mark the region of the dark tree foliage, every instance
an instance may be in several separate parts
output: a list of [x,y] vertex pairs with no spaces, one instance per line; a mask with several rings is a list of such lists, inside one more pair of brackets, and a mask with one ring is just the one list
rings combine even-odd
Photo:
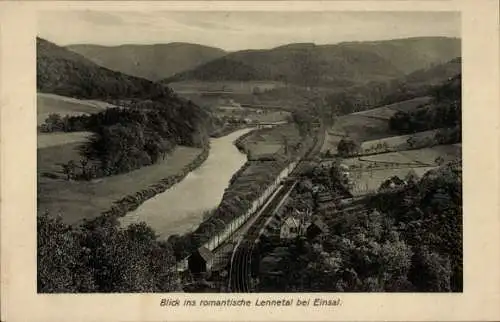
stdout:
[[[442,291],[446,290],[457,291],[462,291],[462,189],[461,164],[450,163],[428,173],[415,185],[410,185],[405,189],[393,192],[381,193],[371,199],[370,205],[385,213],[395,220],[395,224],[406,242],[411,246],[415,253],[412,263],[412,270],[408,278],[417,289],[423,291]],[[424,278],[419,274],[428,274],[428,278]]]
[[302,137],[309,135],[312,129],[312,124],[315,120],[313,116],[312,116],[306,112],[302,111],[296,111],[292,112],[292,119],[298,128],[299,132]]
[[99,113],[87,115],[60,118],[57,114],[51,115],[41,129],[43,131],[58,129],[64,131],[90,131],[94,133],[88,141],[81,146],[80,151],[84,161],[93,161],[99,166],[98,171],[91,168],[85,173],[73,176],[73,179],[90,179],[96,177],[124,173],[145,166],[153,164],[163,159],[178,145],[202,147],[208,145],[208,136],[204,127],[209,117],[206,113],[188,101],[186,107],[181,104],[171,104],[165,105],[160,102],[147,102],[143,101],[131,105],[125,108],[109,108]]
[[92,222],[88,222],[77,228],[64,225],[60,220],[46,214],[38,217],[38,276],[37,280],[38,292],[45,293],[107,292],[166,292],[178,290],[175,268],[175,260],[169,243],[157,241],[154,231],[143,223],[130,226],[126,229],[118,229],[116,222],[101,218]]
[[41,38],[37,38],[37,90],[44,92],[79,98],[92,99],[135,98],[147,99],[174,98],[173,92],[168,88],[156,83],[140,78],[127,75],[101,67],[84,58],[84,57],[60,47]]
[[338,144],[337,149],[339,156],[343,157],[347,157],[355,155],[359,152],[360,148],[360,144],[353,139],[348,137],[340,140]]
[[99,165],[98,170],[92,167],[79,177],[87,179],[98,176],[122,173],[144,166],[152,164],[163,158],[177,145],[205,147],[208,142],[206,126],[210,121],[210,115],[192,102],[179,98],[166,86],[143,79],[130,76],[101,67],[79,55],[37,37],[37,87],[39,91],[86,99],[99,99],[121,107],[107,109],[99,113],[71,117],[52,114],[40,128],[43,132],[64,131],[90,131],[94,133],[90,141],[81,148],[84,162],[93,161]]
[[450,78],[455,78],[461,71],[461,62],[460,57],[447,62],[447,63],[416,71],[404,77],[387,81],[378,82],[374,81],[365,84],[351,87],[330,95],[325,99],[335,115],[342,115],[374,108],[378,106],[386,105],[423,96],[433,95],[443,82],[445,82]]
[[434,88],[432,92],[433,96],[433,100],[428,104],[422,106],[411,112],[406,112],[398,111],[389,121],[389,126],[392,131],[403,134],[414,133],[433,129],[444,128],[450,129],[448,131],[442,132],[435,138],[441,143],[453,143],[460,142],[461,138],[461,75],[450,79],[441,86]]
[[[352,292],[462,292],[462,234],[461,167],[460,162],[452,162],[428,173],[417,182],[413,179],[406,182],[393,178],[385,183],[395,182],[400,185],[394,189],[381,189],[379,193],[365,200],[356,201],[347,206],[349,210],[320,215],[327,224],[329,233],[320,239],[310,240],[306,242],[299,240],[287,246],[289,255],[282,258],[280,268],[282,275],[277,277],[261,276],[261,284],[265,286],[265,291]],[[308,179],[315,185],[321,185],[334,195],[339,196],[341,192],[330,189],[328,172],[333,172],[327,168],[317,167],[309,171]]]

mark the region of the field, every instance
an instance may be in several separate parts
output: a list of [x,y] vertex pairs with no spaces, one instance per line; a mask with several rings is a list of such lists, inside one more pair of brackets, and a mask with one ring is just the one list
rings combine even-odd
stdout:
[[[361,143],[368,142],[363,148],[370,148],[374,142],[375,144],[382,139],[392,138],[393,134],[389,128],[389,119],[398,111],[407,111],[415,110],[417,107],[430,101],[430,97],[420,97],[413,99],[364,111],[348,114],[337,118],[333,126],[329,129],[321,152],[329,151],[334,154],[337,152],[337,145],[344,136],[349,136]],[[397,142],[402,138],[397,139],[393,139],[392,143]],[[422,134],[423,137],[428,134]]]
[[95,113],[113,105],[103,102],[91,100],[82,100],[53,94],[37,93],[37,125],[43,124],[48,115],[52,113],[56,113],[62,116],[69,115],[78,115]]
[[396,152],[385,153],[362,157],[349,158],[342,161],[343,164],[349,167],[349,175],[354,184],[353,193],[356,195],[361,194],[367,191],[372,191],[377,190],[381,183],[393,176],[397,176],[402,180],[412,170],[417,176],[421,176],[426,172],[439,166],[439,163],[436,159],[441,156],[443,162],[455,160],[461,156],[461,147],[456,145],[440,145],[429,148]]
[[371,152],[377,150],[377,147],[383,147],[400,150],[406,150],[411,148],[407,142],[409,138],[413,138],[414,142],[413,145],[418,146],[426,143],[429,138],[433,138],[435,134],[439,131],[438,129],[434,130],[425,131],[407,135],[395,136],[374,140],[364,141],[361,145],[362,151],[367,152]]
[[219,116],[228,117],[232,117],[238,119],[244,119],[253,122],[263,123],[276,122],[280,122],[288,120],[290,116],[290,112],[268,110],[249,108],[233,107],[235,108],[222,108],[214,108],[213,111],[214,115]]
[[393,169],[381,170],[369,172],[367,171],[359,173],[352,174],[352,180],[354,181],[354,185],[351,190],[351,193],[355,196],[361,195],[367,192],[372,191],[376,191],[384,181],[394,176],[398,176],[400,179],[404,179],[408,174],[411,171],[419,177],[423,176],[427,171],[437,168],[435,167],[418,167],[416,168],[409,168]]
[[396,111],[409,112],[416,110],[420,105],[424,105],[429,103],[430,102],[432,98],[428,96],[424,96],[422,97],[418,97],[413,99],[407,100],[392,104],[384,106],[385,107],[392,110]]
[[287,124],[285,125],[278,126],[268,129],[260,130],[245,138],[241,143],[245,150],[250,152],[248,153],[252,159],[279,153],[284,153],[285,143],[290,147],[296,145],[300,140],[298,129],[296,128],[294,124]]
[[213,82],[195,81],[181,81],[167,84],[174,90],[179,93],[206,92],[204,91],[224,91],[238,93],[252,93],[256,91],[263,91],[276,88],[283,87],[284,83],[276,81],[246,81],[242,82],[236,81],[217,81]]
[[323,152],[329,151],[334,154],[337,152],[337,145],[343,137],[348,136],[353,138],[360,142],[384,138],[390,136],[390,133],[387,120],[377,119],[361,115],[349,114],[338,118],[332,128],[328,130],[322,149]]
[[37,136],[37,148],[39,149],[68,144],[73,143],[82,143],[86,141],[88,137],[93,133],[89,132],[75,132],[65,133],[58,132],[54,133],[39,133]]
[[[82,181],[66,181],[57,164],[71,160],[79,161],[79,156],[76,149],[79,144],[72,143],[63,145],[38,149],[38,212],[40,213],[46,210],[53,214],[61,213],[64,222],[71,224],[77,223],[84,218],[93,218],[99,216],[101,212],[110,208],[115,201],[127,195],[143,189],[165,177],[176,173],[195,158],[202,150],[200,149],[178,146],[168,159],[163,162],[124,174],[86,182]],[[41,175],[46,172],[59,174],[57,179],[52,179]]]

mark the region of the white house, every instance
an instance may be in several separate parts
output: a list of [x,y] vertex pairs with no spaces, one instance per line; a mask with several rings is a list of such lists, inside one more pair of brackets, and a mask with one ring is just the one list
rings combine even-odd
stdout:
[[304,227],[299,219],[293,216],[290,216],[283,222],[280,231],[280,238],[283,239],[293,239],[300,235],[304,233]]

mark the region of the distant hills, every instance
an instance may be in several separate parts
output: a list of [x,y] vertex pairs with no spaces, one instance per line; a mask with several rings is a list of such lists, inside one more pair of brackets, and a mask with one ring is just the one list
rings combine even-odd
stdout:
[[405,74],[408,74],[420,69],[429,67],[432,65],[443,63],[461,55],[461,41],[459,38],[437,37],[416,37],[410,38],[368,42],[347,42],[339,44],[339,46],[370,52],[390,61],[397,69]]
[[130,75],[145,78],[154,81],[169,77],[178,73],[195,68],[207,62],[226,55],[226,52],[222,49],[195,44],[183,43],[170,43],[168,44],[140,45],[123,45],[110,47],[106,46],[82,44],[66,46],[66,48],[85,57],[95,63],[101,66]]
[[[168,124],[168,133],[162,136],[173,142],[191,145],[205,141],[205,127],[210,118],[206,112],[198,106],[179,97],[169,88],[160,84],[141,78],[128,75],[99,66],[82,56],[41,38],[37,38],[37,91],[82,99],[91,99],[114,103],[118,101],[128,106],[141,110],[153,119],[161,119]],[[111,111],[110,114],[121,116],[130,121],[135,114],[132,110]],[[104,119],[109,121],[108,117],[104,114]]]
[[331,106],[335,109],[337,114],[347,114],[372,108],[418,97],[431,95],[435,89],[451,79],[455,79],[461,75],[461,58],[457,57],[447,62],[420,69],[402,77],[396,78],[389,81],[377,82],[372,82],[337,91],[327,96],[327,100]]
[[166,87],[148,80],[128,75],[99,66],[80,55],[41,38],[37,38],[37,90],[41,92],[86,99],[112,99],[135,98],[155,99],[160,97],[173,98],[172,92]]
[[268,50],[247,50],[230,53],[220,58],[211,61],[191,70],[179,73],[164,80],[165,83],[190,80],[209,81],[231,81],[266,80],[281,81],[303,86],[309,86],[348,87],[373,81],[382,81],[404,76],[415,71],[448,61],[461,55],[461,40],[456,38],[436,37],[424,37],[371,42],[351,42],[332,45],[298,44],[293,44],[282,46]]

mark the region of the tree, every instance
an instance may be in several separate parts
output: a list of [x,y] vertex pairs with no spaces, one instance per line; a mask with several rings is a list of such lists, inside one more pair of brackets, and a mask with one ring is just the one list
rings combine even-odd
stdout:
[[418,178],[419,178],[417,174],[414,169],[411,169],[407,174],[403,180],[409,184],[414,184],[418,182]]
[[440,156],[436,158],[434,162],[439,166],[443,165],[444,161],[444,158],[441,156]]
[[441,257],[438,253],[430,251],[426,246],[418,247],[412,259],[412,266],[409,275],[409,279],[414,286],[416,287],[417,291],[426,292],[447,292],[451,291],[451,278],[452,274],[451,265],[449,259]]
[[312,129],[312,125],[313,119],[310,115],[305,112],[301,111],[293,111],[292,114],[292,118],[298,128],[300,135],[303,136],[309,135]]
[[72,160],[71,159],[68,163],[62,164],[61,163],[62,171],[66,176],[66,178],[69,182],[70,179],[75,177],[76,163]]
[[88,249],[79,247],[79,235],[68,226],[63,224],[60,217],[51,217],[46,213],[37,217],[37,284],[38,292],[47,293],[74,292],[80,292],[93,291],[95,287],[91,272],[85,266],[88,262]]
[[410,136],[407,140],[408,141],[406,141],[409,147],[412,148],[415,146],[416,140],[414,136]]
[[82,175],[86,180],[90,180],[92,177],[92,175],[90,171],[87,166],[89,162],[89,160],[85,157],[83,157],[80,161],[80,163],[82,171]]
[[341,139],[337,147],[338,154],[342,157],[350,157],[348,156],[356,155],[359,151],[360,150],[360,146],[358,142],[355,141],[351,138],[348,137]]

